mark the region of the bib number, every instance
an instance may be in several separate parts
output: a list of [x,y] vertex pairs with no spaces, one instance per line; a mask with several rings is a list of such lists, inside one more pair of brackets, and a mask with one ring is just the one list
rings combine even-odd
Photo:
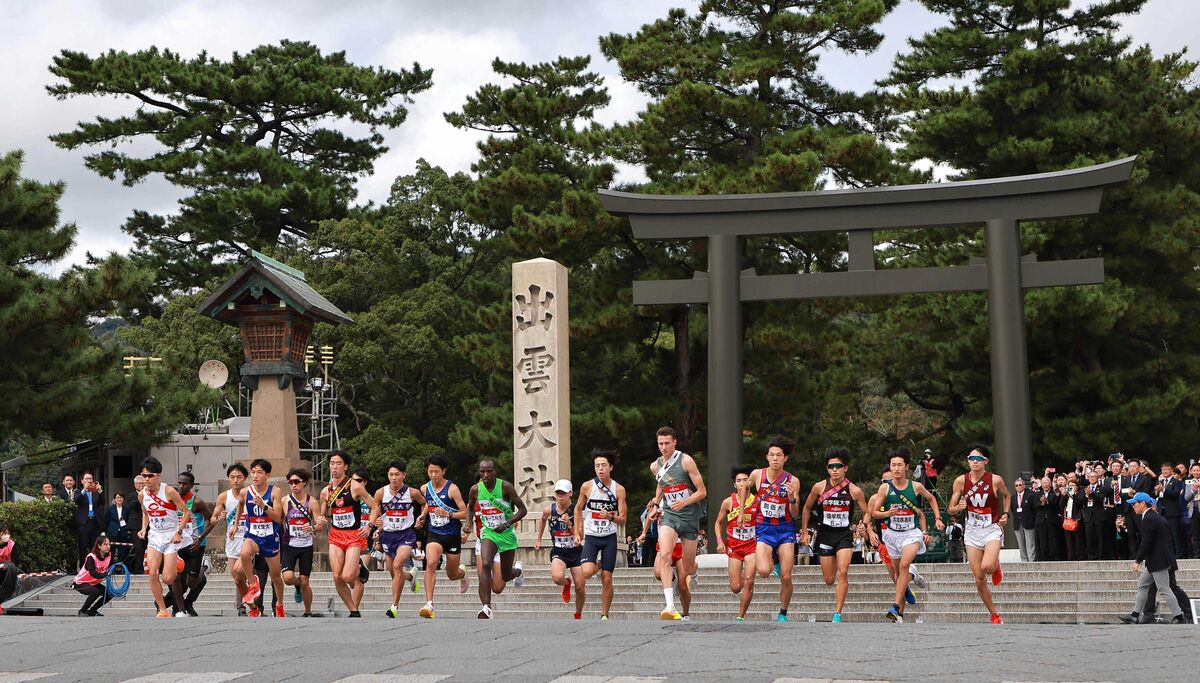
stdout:
[[411,514],[407,511],[388,510],[384,515],[383,531],[392,532],[405,530],[411,526],[413,522]]
[[755,527],[736,526],[731,529],[731,536],[734,540],[741,541],[749,541],[755,539]]
[[967,520],[968,526],[975,527],[984,527],[989,526],[993,523],[990,509],[983,509],[980,511],[968,511]]
[[489,529],[494,530],[501,526],[507,521],[504,514],[498,509],[493,507],[487,507],[480,510],[483,525]]
[[576,542],[574,534],[568,531],[552,532],[553,544],[555,548],[564,549],[576,548]]
[[273,526],[269,517],[248,517],[249,534],[259,537],[266,537],[271,535],[273,531]]
[[760,510],[763,517],[771,519],[780,519],[785,516],[786,508],[786,504],[778,502],[764,500],[760,502]]
[[347,529],[352,527],[354,522],[354,516],[353,509],[349,508],[333,508],[333,525],[338,528]]
[[890,518],[888,525],[889,529],[896,531],[907,531],[913,529],[915,525],[915,516],[911,510],[906,509]]
[[664,487],[664,496],[666,504],[668,507],[677,502],[681,502],[687,499],[689,495],[689,491],[686,484],[676,484]]
[[164,533],[169,532],[173,532],[177,525],[177,523],[173,518],[162,511],[150,511],[151,526],[154,531]]
[[430,525],[433,527],[444,527],[449,525],[450,521],[450,517],[431,513],[429,517]]
[[848,510],[826,509],[823,516],[823,525],[836,528],[848,528],[850,523],[850,513]]

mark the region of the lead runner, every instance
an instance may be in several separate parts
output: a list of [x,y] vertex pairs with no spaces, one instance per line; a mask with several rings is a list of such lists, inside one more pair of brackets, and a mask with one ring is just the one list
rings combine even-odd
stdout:
[[661,510],[659,525],[659,549],[655,559],[666,603],[660,614],[661,620],[679,620],[683,617],[676,609],[671,577],[672,555],[677,539],[682,545],[679,575],[686,577],[695,574],[697,542],[702,510],[699,504],[706,498],[707,493],[703,479],[693,458],[677,449],[676,431],[664,426],[656,431],[656,442],[660,455],[649,467],[657,482],[656,493],[651,505]]
[[998,556],[1003,542],[1003,527],[1007,520],[1007,511],[1010,507],[1011,495],[1002,477],[985,470],[992,452],[981,444],[970,444],[967,458],[970,472],[955,478],[948,510],[953,514],[965,510],[967,514],[964,538],[968,560],[980,599],[988,610],[991,624],[1004,624],[994,604],[987,580],[988,575],[997,587],[1003,579]]

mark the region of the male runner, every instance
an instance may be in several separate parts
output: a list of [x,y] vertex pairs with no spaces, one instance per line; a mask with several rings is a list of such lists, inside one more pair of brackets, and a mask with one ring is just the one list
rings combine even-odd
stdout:
[[359,583],[360,557],[366,548],[370,527],[361,524],[362,513],[359,503],[364,501],[368,503],[371,518],[378,516],[378,506],[373,496],[358,482],[347,474],[351,463],[350,456],[343,451],[334,451],[329,454],[328,463],[331,481],[320,493],[320,516],[330,519],[329,540],[329,559],[335,590],[348,608],[350,618],[360,618],[359,603],[353,595]]
[[964,542],[969,563],[979,596],[989,612],[991,624],[1004,624],[997,611],[985,577],[990,576],[993,584],[997,586],[1003,581],[998,557],[1003,544],[1003,526],[1007,521],[1007,512],[1010,508],[1011,494],[1002,478],[986,470],[992,451],[980,444],[971,444],[968,448],[968,459],[969,472],[955,479],[949,504],[951,515],[966,510]]
[[774,567],[773,555],[778,555],[780,585],[778,622],[788,622],[787,614],[793,592],[792,572],[795,560],[795,535],[794,517],[798,514],[800,484],[799,479],[785,471],[784,467],[795,445],[792,439],[778,434],[769,441],[766,457],[769,466],[752,471],[749,484],[757,491],[756,538],[756,566],[759,576],[765,578],[771,575]]
[[[251,482],[238,499],[237,516],[245,512],[246,529],[241,551],[241,566],[246,567],[253,566],[255,555],[259,555],[267,565],[275,596],[283,596],[283,582],[280,567],[280,524],[283,518],[281,496],[268,481],[272,466],[270,462],[262,458],[253,460],[250,467]],[[242,599],[250,611],[250,616],[257,616],[258,609],[253,602],[262,594],[261,580],[256,576],[250,582]],[[274,616],[282,619],[285,615],[282,603],[276,602],[274,609]],[[236,532],[230,529],[228,537],[232,538]]]
[[581,619],[586,597],[586,590],[581,563],[581,547],[577,540],[571,495],[573,487],[569,480],[563,479],[556,482],[554,486],[555,500],[545,507],[539,520],[534,549],[540,550],[542,537],[548,524],[551,536],[550,562],[552,583],[562,587],[561,597],[564,603],[569,603],[573,579],[576,596],[574,618]]
[[[361,605],[363,596],[365,592],[365,585],[370,577],[370,559],[378,554],[374,550],[378,537],[379,531],[374,525],[376,518],[372,516],[370,507],[366,500],[359,500],[360,525],[367,530],[366,541],[366,547],[360,552],[358,582],[352,589],[352,599],[355,605]],[[362,486],[370,494],[371,488],[368,471],[363,467],[358,467],[350,473],[351,479]],[[379,552],[378,556],[382,559],[383,555]]]
[[[219,495],[208,523],[207,535],[223,517],[227,530],[232,529],[236,532],[232,538],[227,538],[225,542],[225,554],[227,566],[236,586],[244,585],[247,579],[247,572],[243,571],[240,561],[240,554],[245,532],[244,517],[237,517],[237,502],[242,493],[248,471],[245,466],[239,463],[234,463],[227,468],[227,475],[230,487],[224,494]],[[234,596],[239,617],[246,615],[246,607],[242,604],[240,593],[236,590]]]
[[597,448],[592,451],[594,479],[582,483],[574,513],[574,531],[577,544],[582,546],[580,558],[582,583],[577,580],[577,587],[585,588],[586,581],[600,572],[602,584],[601,601],[601,620],[607,620],[613,597],[613,574],[616,565],[618,529],[627,519],[626,489],[612,478],[612,472],[618,461],[617,451]]
[[203,564],[206,547],[206,538],[212,529],[206,522],[209,507],[192,491],[196,480],[193,473],[186,470],[178,474],[177,481],[179,494],[192,515],[192,521],[184,533],[194,539],[191,544],[180,549],[179,558],[185,562],[184,573],[176,578],[175,596],[184,596],[186,587],[187,593],[182,605],[176,605],[175,617],[194,617],[199,616],[194,609],[195,603],[208,581],[203,573]]
[[685,577],[695,573],[697,541],[702,511],[700,504],[707,494],[703,479],[693,458],[677,449],[677,435],[671,427],[661,427],[656,433],[656,442],[660,455],[649,467],[656,480],[656,491],[651,507],[662,511],[659,523],[659,550],[656,557],[656,564],[664,593],[665,605],[660,614],[661,620],[678,620],[683,617],[675,608],[674,590],[670,576],[673,549],[677,540],[682,541],[683,551],[681,562],[682,573]]
[[434,618],[435,612],[433,599],[437,568],[442,555],[446,557],[445,573],[448,579],[460,581],[459,592],[464,593],[469,589],[469,580],[466,570],[459,565],[462,539],[462,521],[468,515],[458,486],[444,477],[449,464],[445,457],[439,454],[433,454],[426,461],[428,481],[422,492],[428,503],[418,518],[418,524],[428,519],[426,547],[425,592],[427,603],[418,611],[422,618]]
[[283,501],[283,540],[280,566],[283,582],[294,587],[295,601],[304,603],[303,617],[313,617],[312,606],[313,595],[310,584],[314,553],[314,534],[324,529],[324,519],[316,516],[318,501],[309,494],[307,488],[312,476],[307,469],[297,467],[289,470],[286,479],[290,491]]
[[417,524],[413,505],[427,506],[426,500],[418,489],[414,489],[404,484],[406,466],[397,460],[388,464],[387,476],[389,482],[374,494],[381,513],[374,523],[380,531],[380,547],[388,558],[388,568],[392,578],[392,603],[386,613],[389,618],[396,618],[398,614],[398,604],[406,581],[411,582],[413,592],[419,590],[415,569],[409,573],[405,568],[416,542],[415,528]]
[[893,576],[896,586],[894,603],[885,616],[897,623],[903,623],[903,606],[907,600],[908,585],[911,577],[911,566],[917,555],[924,553],[930,538],[927,532],[927,519],[916,501],[918,497],[925,498],[931,506],[938,531],[944,528],[936,498],[921,484],[908,480],[907,475],[911,457],[908,449],[903,447],[889,452],[888,458],[892,479],[881,485],[869,504],[874,519],[886,519],[888,527],[882,533],[883,544],[892,560],[893,566],[889,571]]
[[497,553],[501,556],[501,576],[505,583],[512,581],[518,589],[523,582],[523,570],[520,562],[513,563],[518,543],[513,527],[527,515],[527,507],[511,483],[498,478],[494,460],[484,459],[479,464],[480,481],[470,488],[467,521],[463,531],[464,541],[469,535],[475,511],[474,505],[478,503],[483,526],[480,536],[482,552],[479,565],[483,572],[478,590],[482,607],[478,614],[479,619],[491,619],[493,615],[491,604],[493,589],[494,558]]
[[752,599],[756,570],[755,563],[756,559],[755,520],[757,512],[756,498],[749,490],[750,475],[754,467],[738,465],[732,469],[734,490],[730,497],[724,500],[714,524],[714,538],[718,538],[717,553],[724,552],[728,557],[728,570],[730,590],[739,597],[739,611],[736,621],[745,621],[745,617]]
[[[848,592],[848,572],[853,555],[853,534],[851,530],[851,506],[857,504],[864,520],[870,520],[871,516],[863,491],[846,477],[850,453],[848,449],[830,447],[824,452],[828,478],[815,484],[804,504],[801,516],[801,543],[807,545],[810,541],[808,521],[814,506],[819,506],[815,551],[819,557],[825,585],[833,585],[837,581],[835,610],[832,616],[832,623],[841,623],[843,610]],[[879,545],[872,525],[865,525],[871,546]]]
[[163,585],[167,586],[175,604],[181,604],[182,600],[175,591],[174,584],[178,571],[178,554],[180,549],[191,544],[191,538],[184,533],[191,521],[191,514],[177,490],[161,481],[162,463],[152,456],[143,460],[140,473],[146,485],[142,492],[141,502],[143,513],[142,524],[137,536],[146,541],[146,561],[151,591],[158,611],[157,618],[172,616],[163,597]]

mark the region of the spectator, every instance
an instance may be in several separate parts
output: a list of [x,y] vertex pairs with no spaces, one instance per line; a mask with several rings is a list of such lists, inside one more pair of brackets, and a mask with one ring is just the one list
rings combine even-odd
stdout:
[[950,523],[945,530],[946,544],[948,555],[948,562],[957,563],[964,562],[963,527],[958,523],[957,516],[953,515],[950,518]]
[[[1139,517],[1133,510],[1128,501],[1137,493],[1142,492],[1153,498],[1156,479],[1149,473],[1143,471],[1140,461],[1131,458],[1125,466],[1124,473],[1120,480],[1121,496],[1124,501],[1121,513],[1125,518],[1126,540],[1124,547],[1128,549],[1128,554],[1124,557],[1132,557],[1136,552],[1140,544]],[[1123,547],[1118,545],[1118,551]]]
[[1018,478],[1015,483],[1011,502],[1012,510],[1010,515],[1013,520],[1013,527],[1018,543],[1022,562],[1031,562],[1037,560],[1035,528],[1035,510],[1033,506],[1034,497],[1026,488],[1026,482],[1022,479]]
[[[111,542],[126,544],[131,544],[135,535],[135,527],[129,523],[130,517],[130,509],[122,492],[116,492],[113,497],[113,503],[106,509],[101,523],[105,530],[105,534]],[[127,560],[131,550],[131,546],[118,546],[110,549],[117,563]],[[140,531],[140,522],[136,529]]]
[[[17,578],[20,573],[18,552],[8,524],[0,521],[0,604],[10,598],[15,592]],[[0,614],[4,613],[2,607],[0,607]]]
[[[656,548],[658,541],[658,522],[657,517],[649,517],[648,508],[643,510],[640,518],[643,531],[644,540],[642,544],[644,548]],[[643,566],[653,566],[653,564],[656,553],[643,551]]]
[[41,485],[41,497],[38,499],[42,502],[52,502],[58,499],[55,493],[54,486],[49,482],[43,482]]
[[105,509],[102,489],[90,472],[84,472],[81,478],[81,489],[75,494],[74,501],[76,507],[75,518],[75,528],[80,566],[102,531],[100,522]]
[[1113,536],[1112,524],[1109,505],[1113,495],[1112,490],[1096,469],[1088,473],[1088,485],[1084,491],[1085,499],[1083,522],[1085,529],[1087,560],[1110,559],[1106,552],[1112,544],[1105,539]]
[[1184,519],[1188,529],[1191,542],[1191,557],[1200,559],[1200,462],[1191,464],[1190,471],[1191,478],[1184,482],[1184,496],[1185,502]]
[[425,553],[422,542],[418,540],[412,552],[412,560],[416,568],[422,571],[425,571]]
[[73,475],[68,474],[64,476],[60,487],[55,490],[55,495],[67,502],[74,502],[74,496],[79,491],[75,487],[76,482]]
[[1163,463],[1160,467],[1160,476],[1155,484],[1154,491],[1157,498],[1157,510],[1165,520],[1169,528],[1173,554],[1178,558],[1186,558],[1188,555],[1182,519],[1184,485],[1182,476],[1178,476],[1171,463]]
[[853,535],[853,539],[851,564],[864,564],[865,560],[864,552],[866,545],[865,529],[861,521],[854,526]]
[[638,564],[638,544],[632,535],[627,535],[627,548],[626,552],[627,556],[627,567],[636,567]]
[[131,499],[125,501],[129,508],[129,522],[127,528],[131,530],[133,547],[125,563],[130,572],[134,574],[143,574],[144,540],[138,537],[137,532],[141,529],[143,511],[141,505],[141,493],[145,486],[145,482],[139,473],[133,480],[135,490]]
[[106,535],[100,535],[90,548],[74,581],[73,588],[87,597],[78,613],[79,617],[90,617],[103,616],[98,610],[108,602],[110,597],[104,583],[112,560],[110,540]]
[[698,531],[697,538],[697,554],[707,554],[708,550],[708,541],[707,534],[704,528],[702,528]]
[[923,485],[932,492],[936,489],[939,475],[942,464],[934,455],[931,449],[926,448],[924,452],[924,456],[919,465],[918,470],[923,476]]
[[1131,507],[1138,518],[1140,543],[1132,565],[1133,572],[1138,573],[1138,588],[1133,613],[1143,613],[1148,607],[1149,586],[1154,585],[1172,612],[1171,624],[1185,624],[1181,607],[1170,585],[1169,570],[1174,560],[1171,551],[1169,530],[1164,519],[1153,508],[1155,498],[1143,492],[1138,492],[1131,498]]
[[1087,559],[1087,550],[1085,533],[1082,527],[1083,519],[1083,512],[1087,504],[1083,490],[1078,486],[1078,473],[1072,472],[1066,478],[1066,482],[1059,499],[1060,517],[1062,521],[1065,552],[1065,556],[1068,561],[1078,561]]
[[1055,529],[1061,528],[1058,511],[1058,496],[1053,489],[1052,480],[1048,475],[1040,480],[1038,488],[1034,493],[1033,505],[1035,522],[1034,526],[1035,532],[1036,560],[1049,561],[1055,559],[1058,552],[1055,533]]

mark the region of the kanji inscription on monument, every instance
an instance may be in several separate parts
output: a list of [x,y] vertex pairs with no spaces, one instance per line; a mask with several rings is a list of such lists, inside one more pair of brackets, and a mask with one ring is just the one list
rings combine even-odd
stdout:
[[[513,264],[512,274],[513,392],[514,481],[518,492],[531,510],[528,520],[537,520],[542,506],[553,500],[553,484],[557,479],[570,478],[570,437],[567,269],[559,263],[547,259],[539,258]],[[531,537],[536,525],[532,523],[519,528],[520,535]]]

